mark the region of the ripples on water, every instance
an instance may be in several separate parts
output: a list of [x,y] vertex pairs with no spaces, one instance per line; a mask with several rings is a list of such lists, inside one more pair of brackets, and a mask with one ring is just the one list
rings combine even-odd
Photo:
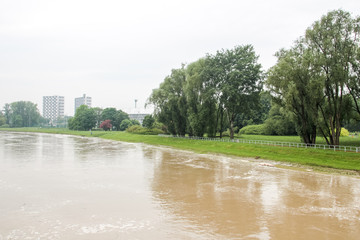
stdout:
[[355,178],[279,169],[270,164],[247,159],[242,159],[211,155],[204,155],[138,144],[123,143],[92,138],[85,138],[59,135],[0,132],[0,240],[7,239],[265,239],[357,239],[360,234],[360,180]]

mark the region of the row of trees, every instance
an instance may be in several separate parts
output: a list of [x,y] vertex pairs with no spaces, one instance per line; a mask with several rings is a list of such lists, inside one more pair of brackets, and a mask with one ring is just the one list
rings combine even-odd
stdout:
[[258,57],[255,53],[253,46],[249,45],[238,46],[233,49],[219,51],[214,55],[210,55],[186,66],[184,65],[179,69],[173,69],[171,75],[167,76],[159,88],[154,90],[147,103],[155,105],[155,115],[161,123],[166,125],[170,133],[178,135],[183,135],[187,134],[192,135],[201,136],[206,133],[209,136],[215,136],[219,130],[220,135],[228,122],[231,139],[234,137],[235,125],[236,119],[241,118],[241,114],[248,116],[252,114],[252,110],[260,106],[260,93],[262,88],[263,78],[263,74],[261,70],[261,66],[258,62]]
[[30,127],[37,126],[41,124],[46,122],[46,119],[41,117],[36,104],[28,101],[17,101],[19,102],[14,102],[10,104],[5,104],[3,112],[0,111],[0,126],[19,127]]
[[69,119],[68,124],[69,129],[74,130],[89,130],[95,128],[102,128],[105,130],[109,130],[113,129],[119,131],[123,131],[129,127],[133,125],[141,125],[137,120],[130,120],[128,114],[122,111],[115,108],[108,108],[102,109],[97,107],[95,108],[91,108],[85,105],[81,105],[76,111],[75,116]]
[[[341,128],[346,120],[360,121],[360,49],[359,44],[360,18],[352,18],[350,14],[341,10],[330,12],[320,20],[316,22],[306,31],[306,35],[298,40],[290,50],[281,50],[276,54],[278,61],[276,65],[270,69],[265,78],[257,57],[251,45],[239,46],[229,50],[222,50],[213,55],[209,55],[193,63],[174,70],[165,79],[158,89],[154,89],[147,103],[155,105],[155,115],[160,122],[167,126],[169,133],[177,135],[202,135],[214,136],[228,127],[232,139],[234,135],[235,127],[242,127],[248,123],[257,124],[262,123],[266,118],[267,128],[281,126],[282,131],[275,130],[272,132],[297,132],[304,142],[310,144],[316,142],[316,137],[320,134],[325,138],[328,144],[339,145]],[[262,87],[266,78],[266,90],[270,92],[272,100]]]
[[282,49],[276,54],[278,61],[276,65],[269,70],[267,84],[277,104],[291,112],[299,134],[305,143],[315,143],[316,137],[319,133],[325,138],[328,144],[335,145],[339,144],[341,128],[345,120],[353,118],[360,120],[360,46],[360,18],[352,18],[350,14],[341,10],[330,12],[306,30],[306,34],[297,41],[291,49],[287,50]]
[[[93,128],[102,128],[106,130],[114,129],[123,131],[132,125],[141,125],[137,120],[130,120],[128,114],[115,108],[107,108],[103,109],[99,108],[90,108],[85,105],[81,105],[76,111],[75,116],[71,118],[65,117],[58,119],[57,123],[61,126],[65,127],[68,125],[69,129],[76,130],[89,130]],[[32,102],[20,101],[9,104],[5,104],[3,111],[0,111],[0,126],[5,127],[25,127],[44,126],[48,126],[49,120],[42,117],[39,112],[37,105]],[[153,124],[154,120],[151,116],[147,116],[144,122],[147,128],[148,127]],[[103,126],[99,126],[103,123]]]

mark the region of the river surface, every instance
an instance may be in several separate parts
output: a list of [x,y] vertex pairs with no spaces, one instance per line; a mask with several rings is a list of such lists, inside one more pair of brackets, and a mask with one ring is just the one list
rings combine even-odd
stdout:
[[197,154],[141,144],[125,143],[94,138],[32,133],[14,133],[0,132],[0,240],[9,239],[180,239],[315,239],[360,239],[360,179],[349,177],[275,168],[258,161],[212,155]]

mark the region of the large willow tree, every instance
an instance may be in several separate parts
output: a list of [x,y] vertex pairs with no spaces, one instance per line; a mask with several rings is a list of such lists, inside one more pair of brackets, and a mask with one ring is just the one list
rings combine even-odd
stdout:
[[302,139],[304,143],[315,144],[317,133],[319,107],[323,100],[323,77],[319,75],[319,69],[313,68],[311,61],[311,53],[304,45],[303,39],[300,39],[292,49],[288,50],[282,50],[277,53],[278,61],[276,65],[269,70],[267,84],[274,97],[274,102],[279,105],[286,108],[289,112],[293,113],[294,118],[298,133]]
[[209,55],[202,59],[181,68],[172,70],[171,75],[167,76],[159,88],[154,90],[149,98],[149,102],[155,106],[155,114],[160,122],[164,123],[168,127],[168,131],[173,134],[182,135],[186,133],[190,135],[203,136],[204,132],[211,136],[215,136],[217,131],[223,132],[224,122],[224,118],[227,117],[230,133],[230,137],[234,138],[234,124],[236,116],[242,113],[247,114],[256,107],[259,101],[259,95],[262,88],[262,76],[261,65],[257,63],[258,58],[251,45],[234,47],[234,49],[218,51],[215,55]]
[[218,105],[225,110],[228,118],[230,134],[230,138],[234,139],[234,124],[236,116],[241,113],[249,114],[252,108],[258,107],[260,97],[260,93],[262,89],[262,75],[261,66],[258,62],[258,57],[255,53],[253,46],[248,45],[234,47],[234,49],[218,51],[215,55],[209,56],[209,60],[212,67],[213,68],[209,70],[214,73],[212,74],[216,95],[218,99]]
[[352,96],[355,108],[359,109],[358,103],[359,75],[359,47],[360,41],[359,36],[360,30],[359,26],[360,18],[352,18],[350,14],[341,10],[330,12],[306,30],[306,35],[289,50],[278,52],[278,63],[270,70],[267,83],[276,98],[295,114],[299,132],[305,143],[315,143],[316,129],[321,132],[328,144],[339,145],[342,122],[351,110],[350,96]]
[[159,89],[154,89],[148,101],[155,106],[155,115],[158,119],[161,122],[167,126],[168,130],[171,134],[184,136],[186,134],[187,126],[187,103],[184,88],[186,79],[185,66],[183,65],[181,69],[173,69],[170,75],[166,77],[164,81],[160,85]]

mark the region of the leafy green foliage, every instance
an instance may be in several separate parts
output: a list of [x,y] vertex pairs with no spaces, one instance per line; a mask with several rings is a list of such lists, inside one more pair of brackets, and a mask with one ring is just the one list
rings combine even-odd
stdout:
[[133,125],[126,129],[126,132],[139,134],[146,135],[156,135],[165,133],[160,129],[156,128],[150,128],[142,127],[139,125]]
[[[278,105],[282,106],[287,110],[292,113],[295,120],[296,127],[300,135],[305,143],[315,143],[317,134],[318,108],[323,99],[322,88],[322,83],[323,79],[318,74],[319,69],[312,69],[311,63],[309,60],[311,53],[304,47],[302,39],[296,43],[296,44],[290,51],[282,50],[277,53],[278,62],[274,67],[270,69],[267,83],[275,97],[274,100]],[[289,131],[284,129],[280,130],[279,128],[282,124],[275,128],[278,130],[273,132],[279,135]],[[270,126],[275,126],[274,121],[268,120],[267,125]],[[282,123],[286,125],[290,125],[284,122]],[[281,115],[279,119],[281,122]]]
[[155,89],[149,99],[149,102],[155,105],[155,117],[162,123],[166,125],[169,132],[175,135],[185,135],[186,133],[190,135],[203,136],[205,132],[209,136],[215,136],[217,131],[221,133],[226,129],[225,124],[229,122],[230,137],[234,138],[234,124],[236,116],[241,113],[247,114],[258,106],[259,100],[259,95],[262,88],[262,77],[261,66],[257,62],[257,57],[251,45],[234,47],[234,49],[218,51],[215,55],[209,55],[205,58],[190,64],[186,67],[183,65],[181,69],[172,70],[171,75],[165,78],[159,89]]
[[131,120],[132,125],[141,125],[139,121],[135,119],[131,119],[130,122]]
[[186,79],[185,69],[183,65],[181,69],[173,69],[170,75],[166,77],[163,83],[161,83],[159,88],[154,90],[153,91],[149,99],[150,103],[154,104],[155,108],[155,114],[159,121],[166,124],[169,132],[175,135],[185,135],[187,126],[187,100],[184,91],[184,86]]
[[187,99],[188,107],[187,113],[188,125],[188,134],[202,137],[206,132],[208,136],[216,136],[216,105],[217,103],[214,97],[215,92],[211,82],[208,77],[209,70],[207,65],[208,63],[208,59],[200,59],[195,62],[188,65],[186,69],[187,79],[185,89]]
[[122,121],[129,118],[128,114],[127,114],[121,110],[117,110],[116,108],[106,108],[102,111],[101,116],[101,120],[103,121],[109,119],[107,120],[111,120],[112,125],[114,126],[116,130],[121,130],[121,128],[120,126]]
[[150,129],[154,127],[153,126],[155,122],[155,120],[153,116],[151,115],[147,115],[143,120],[143,127]]
[[282,50],[277,53],[278,63],[270,69],[267,83],[276,103],[293,113],[293,117],[298,133],[305,143],[314,143],[319,130],[329,145],[339,145],[341,127],[344,121],[351,117],[351,106],[358,107],[359,97],[357,91],[359,84],[357,72],[360,68],[358,58],[360,40],[358,36],[360,32],[360,18],[352,19],[350,14],[341,10],[330,12],[307,29],[305,37],[299,39],[290,50]]
[[0,110],[0,126],[2,126],[6,124],[6,119],[2,112]]
[[[39,124],[41,117],[36,104],[33,103],[28,101],[17,101],[19,102],[14,102],[10,104],[5,104],[4,109],[4,114],[0,116],[0,119],[3,124],[0,125],[8,124],[11,127],[30,127],[39,125]],[[5,124],[4,122],[5,119]]]
[[341,132],[340,137],[343,137],[351,135],[350,134],[348,130],[344,128],[341,128]]
[[234,122],[237,114],[242,113],[248,113],[258,105],[260,97],[259,97],[262,87],[262,78],[261,65],[257,63],[258,57],[255,53],[254,48],[250,45],[243,46],[238,46],[233,49],[219,51],[213,56],[209,56],[209,58],[212,63],[213,68],[212,69],[215,82],[215,91],[219,93],[219,105],[222,105],[227,114],[229,124],[230,138],[234,138]]
[[266,128],[264,124],[259,124],[261,125],[249,125],[244,127],[240,129],[239,134],[257,135],[266,135]]
[[359,67],[359,62],[356,61],[359,50],[360,42],[359,36],[360,32],[359,23],[360,25],[360,18],[352,19],[350,13],[340,10],[330,12],[314,23],[311,28],[307,29],[305,39],[308,46],[312,53],[311,63],[316,67],[322,70],[319,72],[323,78],[324,102],[320,107],[320,111],[321,121],[319,125],[320,130],[328,143],[332,145],[338,145],[340,137],[341,127],[345,117],[346,110],[349,109],[349,101],[345,99],[347,94],[346,87],[350,92],[360,85],[357,77],[357,84],[354,86],[354,73]]
[[276,104],[273,104],[272,108],[270,110],[268,118],[265,120],[264,125],[264,134],[269,135],[277,135],[281,136],[292,135],[296,135],[296,126],[292,120],[291,118],[292,114],[291,112],[287,112],[284,108]]
[[132,120],[126,119],[125,119],[121,122],[120,127],[119,131],[120,129],[120,131],[124,131],[129,127],[133,125],[131,121]]
[[271,108],[271,100],[272,98],[269,92],[263,90],[260,94],[260,99],[259,106],[255,108],[251,108],[249,112],[238,113],[235,118],[234,125],[235,126],[241,129],[242,128],[248,125],[259,125],[265,122],[265,121],[268,117],[269,112]]
[[74,118],[70,118],[68,123],[69,125],[69,129],[74,130],[89,130],[95,127],[96,125],[96,113],[94,109],[90,108],[86,105],[81,105],[76,111]]

